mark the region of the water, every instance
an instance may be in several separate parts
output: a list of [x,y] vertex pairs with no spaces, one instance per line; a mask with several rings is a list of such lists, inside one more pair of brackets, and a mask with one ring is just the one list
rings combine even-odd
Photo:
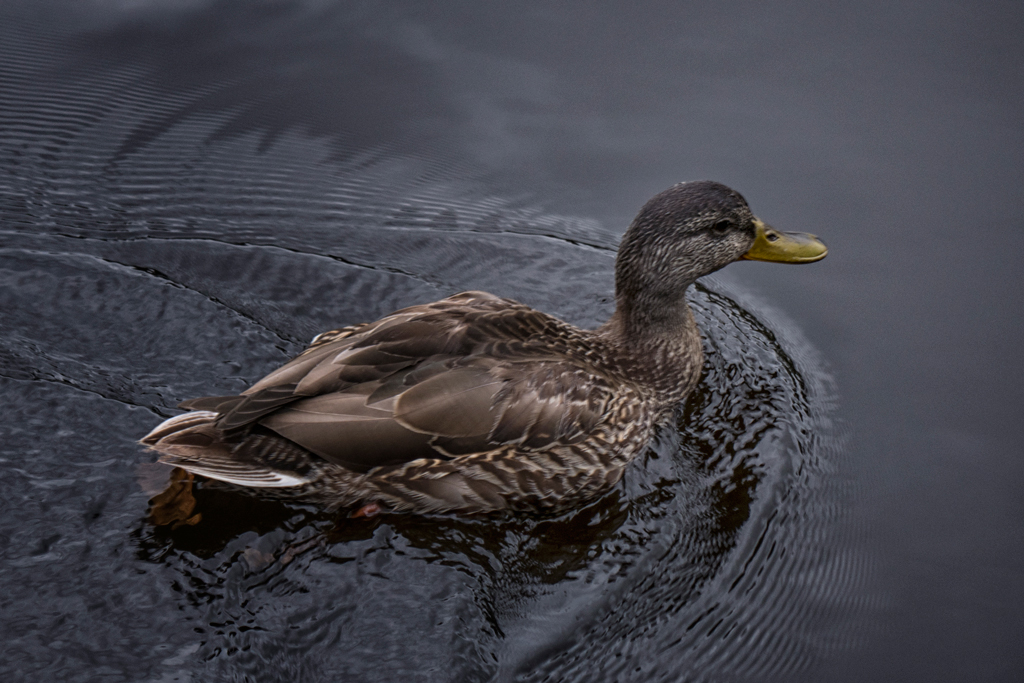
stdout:
[[[966,12],[956,4],[869,10],[796,4],[775,14],[739,3],[701,10],[651,3],[629,18],[603,8],[388,4],[240,3],[62,5],[6,5],[0,33],[0,395],[4,408],[0,528],[4,680],[736,680],[1013,680],[1022,665],[1020,483],[1018,279],[1020,126],[1017,122],[1020,11],[994,3]],[[553,518],[469,519],[396,516],[361,521],[180,482],[167,487],[169,473],[134,442],[186,397],[236,392],[299,351],[315,333],[472,288],[509,296],[587,327],[610,314],[614,245],[645,198],[680,179],[721,179],[747,195],[755,212],[781,228],[817,232],[831,247],[830,259],[805,269],[741,263],[702,283],[691,299],[706,338],[707,361],[701,386],[615,491],[583,510]]]

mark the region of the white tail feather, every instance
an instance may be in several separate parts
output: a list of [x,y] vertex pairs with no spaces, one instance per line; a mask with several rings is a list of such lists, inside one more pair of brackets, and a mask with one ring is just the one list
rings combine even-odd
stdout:
[[212,467],[190,461],[184,461],[174,456],[162,456],[159,461],[176,466],[198,475],[236,485],[255,488],[285,488],[308,484],[310,480],[295,475],[262,468],[258,469],[253,468],[228,470],[222,467],[220,462],[214,463]]
[[161,423],[139,441],[144,444],[151,445],[168,435],[192,427],[213,422],[218,417],[218,413],[207,411],[191,411],[168,419]]

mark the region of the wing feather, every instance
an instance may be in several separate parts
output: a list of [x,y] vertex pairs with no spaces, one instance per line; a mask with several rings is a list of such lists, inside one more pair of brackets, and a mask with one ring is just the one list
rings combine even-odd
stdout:
[[[538,340],[556,338],[560,321],[504,299],[471,291],[433,304],[406,309],[374,323],[321,334],[308,350],[255,384],[240,396],[193,399],[188,406],[218,411],[217,427],[228,432],[259,424],[327,460],[359,472],[422,458],[447,458],[492,450],[511,443],[525,449],[543,449],[557,443],[577,442],[598,424],[611,394],[609,383],[591,369],[585,355]],[[485,498],[495,495],[484,483],[469,494]]]
[[377,466],[399,464],[423,457],[438,457],[438,453],[431,448],[425,435],[408,430],[395,420],[391,410],[366,405],[364,396],[359,394],[333,393],[327,395],[303,399],[263,419],[261,424],[329,461],[342,465],[356,472],[365,472]]
[[399,395],[395,403],[394,417],[402,424],[420,433],[450,437],[470,437],[490,433],[494,422],[493,409],[494,399],[505,382],[485,370],[471,367],[456,368],[418,383]]

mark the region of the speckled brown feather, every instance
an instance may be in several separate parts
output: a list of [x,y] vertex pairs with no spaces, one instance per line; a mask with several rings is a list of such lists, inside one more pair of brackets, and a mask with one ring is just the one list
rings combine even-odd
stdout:
[[[258,426],[255,435],[242,436],[231,448],[233,462],[250,458],[260,467],[255,446],[265,449],[276,438],[299,446],[325,461],[304,468],[315,473],[319,488],[330,490],[332,504],[353,504],[370,498],[392,509],[425,511],[557,508],[572,504],[618,479],[630,453],[650,439],[651,420],[630,419],[598,429],[617,404],[642,405],[647,397],[628,377],[593,362],[615,353],[598,333],[581,330],[517,303],[480,292],[467,292],[433,304],[405,309],[374,324],[323,334],[302,354],[239,396],[186,401],[183,407],[221,410],[211,425],[226,436]],[[166,462],[188,467],[194,454],[172,446],[191,437],[187,430],[154,444]],[[208,459],[203,468],[208,475],[214,466]]]

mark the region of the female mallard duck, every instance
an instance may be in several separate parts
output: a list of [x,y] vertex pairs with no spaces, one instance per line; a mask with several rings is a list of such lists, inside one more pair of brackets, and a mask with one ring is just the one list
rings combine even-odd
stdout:
[[465,292],[434,303],[405,308],[381,320],[320,334],[303,353],[237,396],[198,398],[180,404],[191,411],[163,422],[141,441],[161,454],[160,461],[213,479],[337,507],[361,505],[362,515],[382,510],[427,512],[552,511],[576,506],[613,486],[663,422],[696,385],[702,368],[702,339],[684,294],[697,279],[739,259],[802,263],[824,259],[828,249],[812,235],[777,232],[753,216],[741,194],[713,181],[680,183],[649,200],[626,232],[616,257],[616,311],[602,327],[586,331],[516,302],[481,292]]

